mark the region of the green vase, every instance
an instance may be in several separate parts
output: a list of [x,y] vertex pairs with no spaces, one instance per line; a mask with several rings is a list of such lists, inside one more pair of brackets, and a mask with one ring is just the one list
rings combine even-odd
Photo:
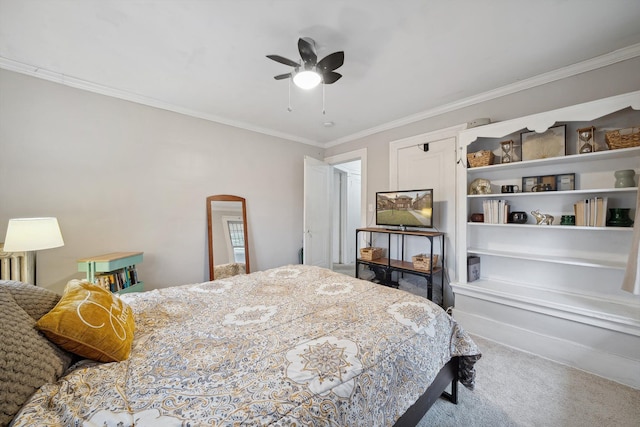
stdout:
[[607,226],[624,227],[630,227],[633,225],[634,221],[630,219],[629,215],[630,209],[628,208],[609,208],[609,219],[607,222]]
[[631,169],[623,170],[615,171],[614,175],[616,179],[615,183],[615,187],[618,188],[631,187],[635,187],[635,183],[634,178],[635,174],[635,170]]

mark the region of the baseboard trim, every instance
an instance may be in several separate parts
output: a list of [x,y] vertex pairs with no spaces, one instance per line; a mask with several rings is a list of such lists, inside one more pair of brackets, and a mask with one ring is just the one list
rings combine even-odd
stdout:
[[640,361],[630,359],[555,337],[545,335],[464,311],[454,309],[454,317],[468,332],[529,353],[594,374],[636,389],[640,389]]

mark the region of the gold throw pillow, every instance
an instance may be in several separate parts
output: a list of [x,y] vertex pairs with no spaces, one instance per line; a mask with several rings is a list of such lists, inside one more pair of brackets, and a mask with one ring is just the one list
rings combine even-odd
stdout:
[[72,280],[66,286],[62,297],[54,308],[37,321],[36,326],[52,341],[66,350],[86,358],[103,362],[122,361],[127,359],[130,353],[135,327],[132,309],[116,295],[98,286],[87,281]]

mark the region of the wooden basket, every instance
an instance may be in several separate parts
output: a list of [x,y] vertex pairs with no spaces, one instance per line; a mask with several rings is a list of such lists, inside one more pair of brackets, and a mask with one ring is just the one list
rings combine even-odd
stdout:
[[433,263],[427,254],[419,254],[412,257],[413,267],[417,270],[422,271],[431,272],[432,268],[436,266],[438,261],[438,255],[436,254],[433,255]]
[[470,167],[476,167],[487,166],[493,164],[494,156],[493,152],[489,150],[484,150],[473,153],[468,153],[467,157]]
[[640,145],[640,127],[635,127],[633,128],[628,128],[614,131],[606,132],[605,135],[605,139],[608,146],[611,150],[615,149],[628,148],[635,147]]
[[367,247],[365,248],[361,248],[360,251],[360,255],[361,259],[365,260],[370,261],[383,257],[384,250],[383,248],[375,247]]

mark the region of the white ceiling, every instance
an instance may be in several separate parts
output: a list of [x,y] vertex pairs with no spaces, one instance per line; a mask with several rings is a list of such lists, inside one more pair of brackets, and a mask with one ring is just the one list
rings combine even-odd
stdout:
[[[0,0],[0,67],[139,102],[311,144],[332,145],[444,111],[447,106],[467,105],[492,93],[544,81],[555,70],[569,68],[564,74],[583,71],[586,63],[602,63],[618,57],[640,55],[640,0],[344,0],[153,0]],[[310,37],[316,41],[319,59],[337,50],[345,51],[345,64],[338,70],[344,77],[333,85],[325,85],[325,116],[322,112],[322,86],[308,92],[291,87],[292,112],[288,112],[288,80],[276,81],[272,76],[289,72],[290,68],[264,57],[273,53],[298,61],[297,38]],[[322,125],[333,121],[333,128]]]

